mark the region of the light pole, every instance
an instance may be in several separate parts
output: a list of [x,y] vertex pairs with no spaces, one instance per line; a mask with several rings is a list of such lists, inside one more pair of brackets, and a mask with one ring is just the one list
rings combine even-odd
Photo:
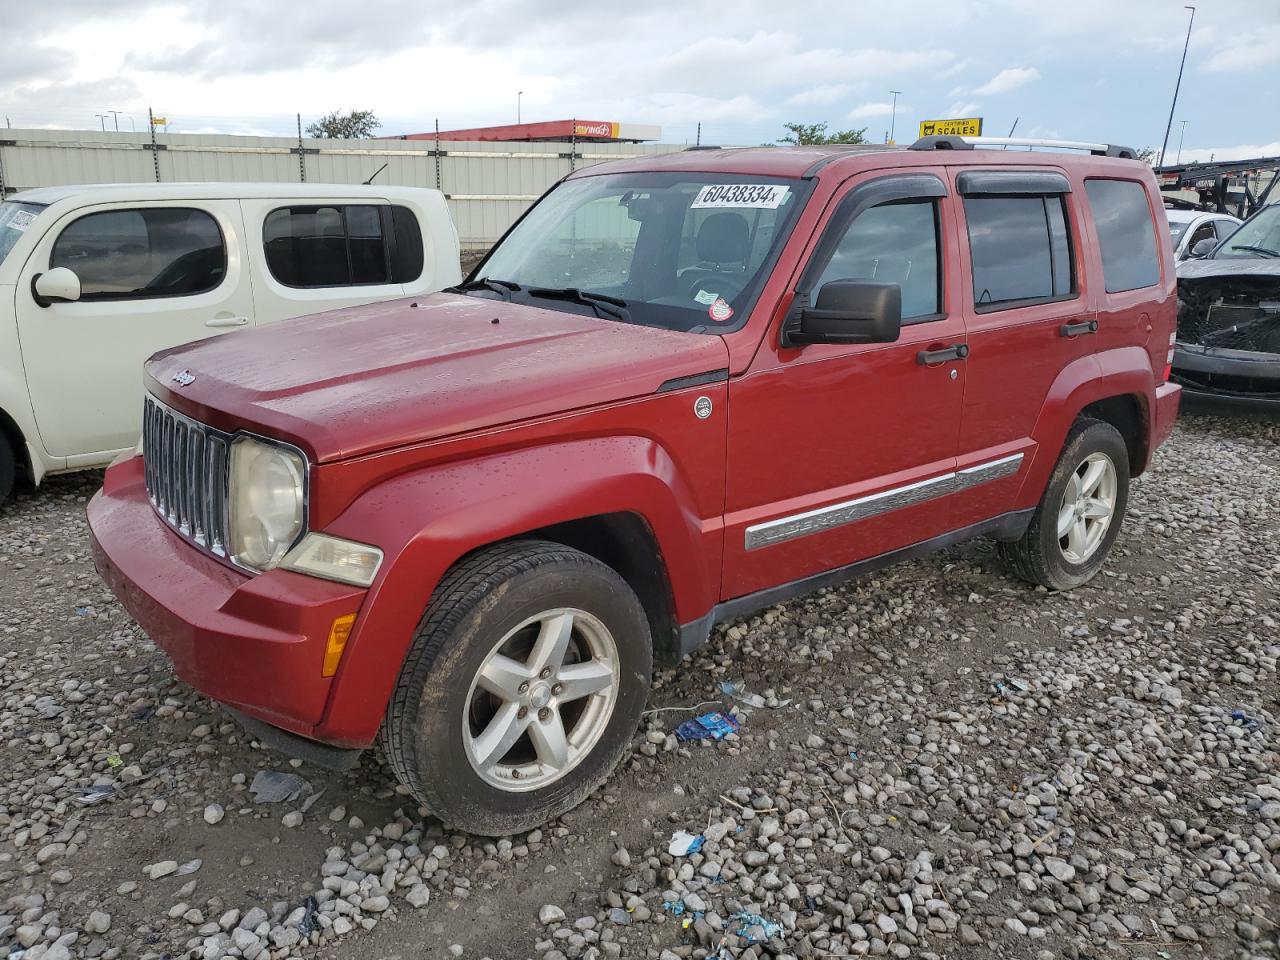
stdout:
[[105,114],[99,114],[94,116],[99,119],[102,132],[105,132]]
[[118,132],[119,130],[118,118],[120,111],[116,110],[109,110],[106,112],[113,115],[115,131]]
[[1176,83],[1167,126],[1158,161],[1157,167],[1162,167],[1175,111],[1192,29],[1196,7],[1191,5],[1185,5],[1185,9],[1191,10],[1182,57]]
[[521,122],[521,100],[523,91],[518,91],[517,96],[517,124],[519,125]]
[[901,95],[901,91],[893,90],[889,90],[893,97],[893,101],[891,111],[891,125],[889,137],[890,143],[894,142],[894,135],[896,119],[896,102],[899,95]]
[[1181,125],[1179,142],[1178,143],[1177,156],[1176,163],[1180,164],[1180,157],[1184,139],[1187,120],[1184,119],[1179,121]]

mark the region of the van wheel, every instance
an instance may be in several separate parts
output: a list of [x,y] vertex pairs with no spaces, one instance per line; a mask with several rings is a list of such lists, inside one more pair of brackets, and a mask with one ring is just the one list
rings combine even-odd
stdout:
[[0,434],[0,506],[4,503],[10,494],[14,485],[16,473],[16,458],[8,440]]
[[1018,541],[999,544],[1000,553],[1018,577],[1054,590],[1070,590],[1090,580],[1100,570],[1120,529],[1125,514],[1130,480],[1128,453],[1123,437],[1111,424],[1083,417],[1072,428],[1044,495],[1026,531]]
[[382,725],[382,745],[394,772],[419,800],[448,825],[481,835],[500,836],[528,830],[578,805],[603,782],[622,757],[639,722],[649,689],[653,653],[646,616],[634,592],[615,571],[582,552],[547,541],[517,541],[482,550],[458,563],[441,581],[417,631]]

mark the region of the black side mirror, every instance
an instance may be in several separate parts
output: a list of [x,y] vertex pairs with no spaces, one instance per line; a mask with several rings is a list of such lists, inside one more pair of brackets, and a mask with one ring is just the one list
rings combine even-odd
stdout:
[[1210,238],[1205,238],[1195,243],[1189,251],[1190,257],[1198,259],[1207,257],[1214,249],[1217,245],[1217,241]]
[[815,306],[800,309],[798,317],[789,322],[783,333],[783,346],[821,343],[850,344],[895,342],[899,337],[901,328],[901,288],[897,283],[846,279],[829,281],[819,289]]

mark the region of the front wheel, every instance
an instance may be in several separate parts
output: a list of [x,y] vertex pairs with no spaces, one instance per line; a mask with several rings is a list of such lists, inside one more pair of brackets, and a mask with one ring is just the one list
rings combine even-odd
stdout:
[[645,613],[633,591],[614,570],[578,551],[550,542],[518,541],[483,550],[461,561],[442,579],[415,637],[382,726],[383,746],[395,773],[425,805],[450,826],[485,835],[503,835],[531,829],[579,804],[606,778],[625,752],[647,699],[652,663],[651,643]]
[[1018,541],[1000,544],[1000,553],[1019,577],[1054,590],[1072,589],[1090,580],[1101,568],[1119,532],[1126,510],[1129,485],[1129,459],[1123,436],[1110,424],[1091,419],[1081,419],[1074,424],[1042,499],[1026,531]]

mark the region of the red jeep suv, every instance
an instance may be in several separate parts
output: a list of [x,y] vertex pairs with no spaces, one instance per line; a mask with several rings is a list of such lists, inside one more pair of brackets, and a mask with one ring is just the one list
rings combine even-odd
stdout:
[[1098,144],[1085,154],[990,150],[985,144],[940,136],[903,149],[822,147],[696,150],[593,166],[564,178],[523,216],[460,287],[421,299],[350,308],[167,351],[148,361],[142,453],[113,466],[88,510],[98,569],[125,606],[197,690],[230,706],[259,738],[322,764],[346,766],[377,739],[412,794],[449,824],[485,835],[518,832],[573,807],[599,785],[627,750],[644,708],[654,664],[673,664],[707,640],[715,623],[980,534],[995,538],[1016,575],[1054,590],[1076,588],[1097,573],[1121,528],[1130,484],[1173,428],[1180,388],[1167,382],[1177,306],[1172,253],[1154,174],[1128,150]]

